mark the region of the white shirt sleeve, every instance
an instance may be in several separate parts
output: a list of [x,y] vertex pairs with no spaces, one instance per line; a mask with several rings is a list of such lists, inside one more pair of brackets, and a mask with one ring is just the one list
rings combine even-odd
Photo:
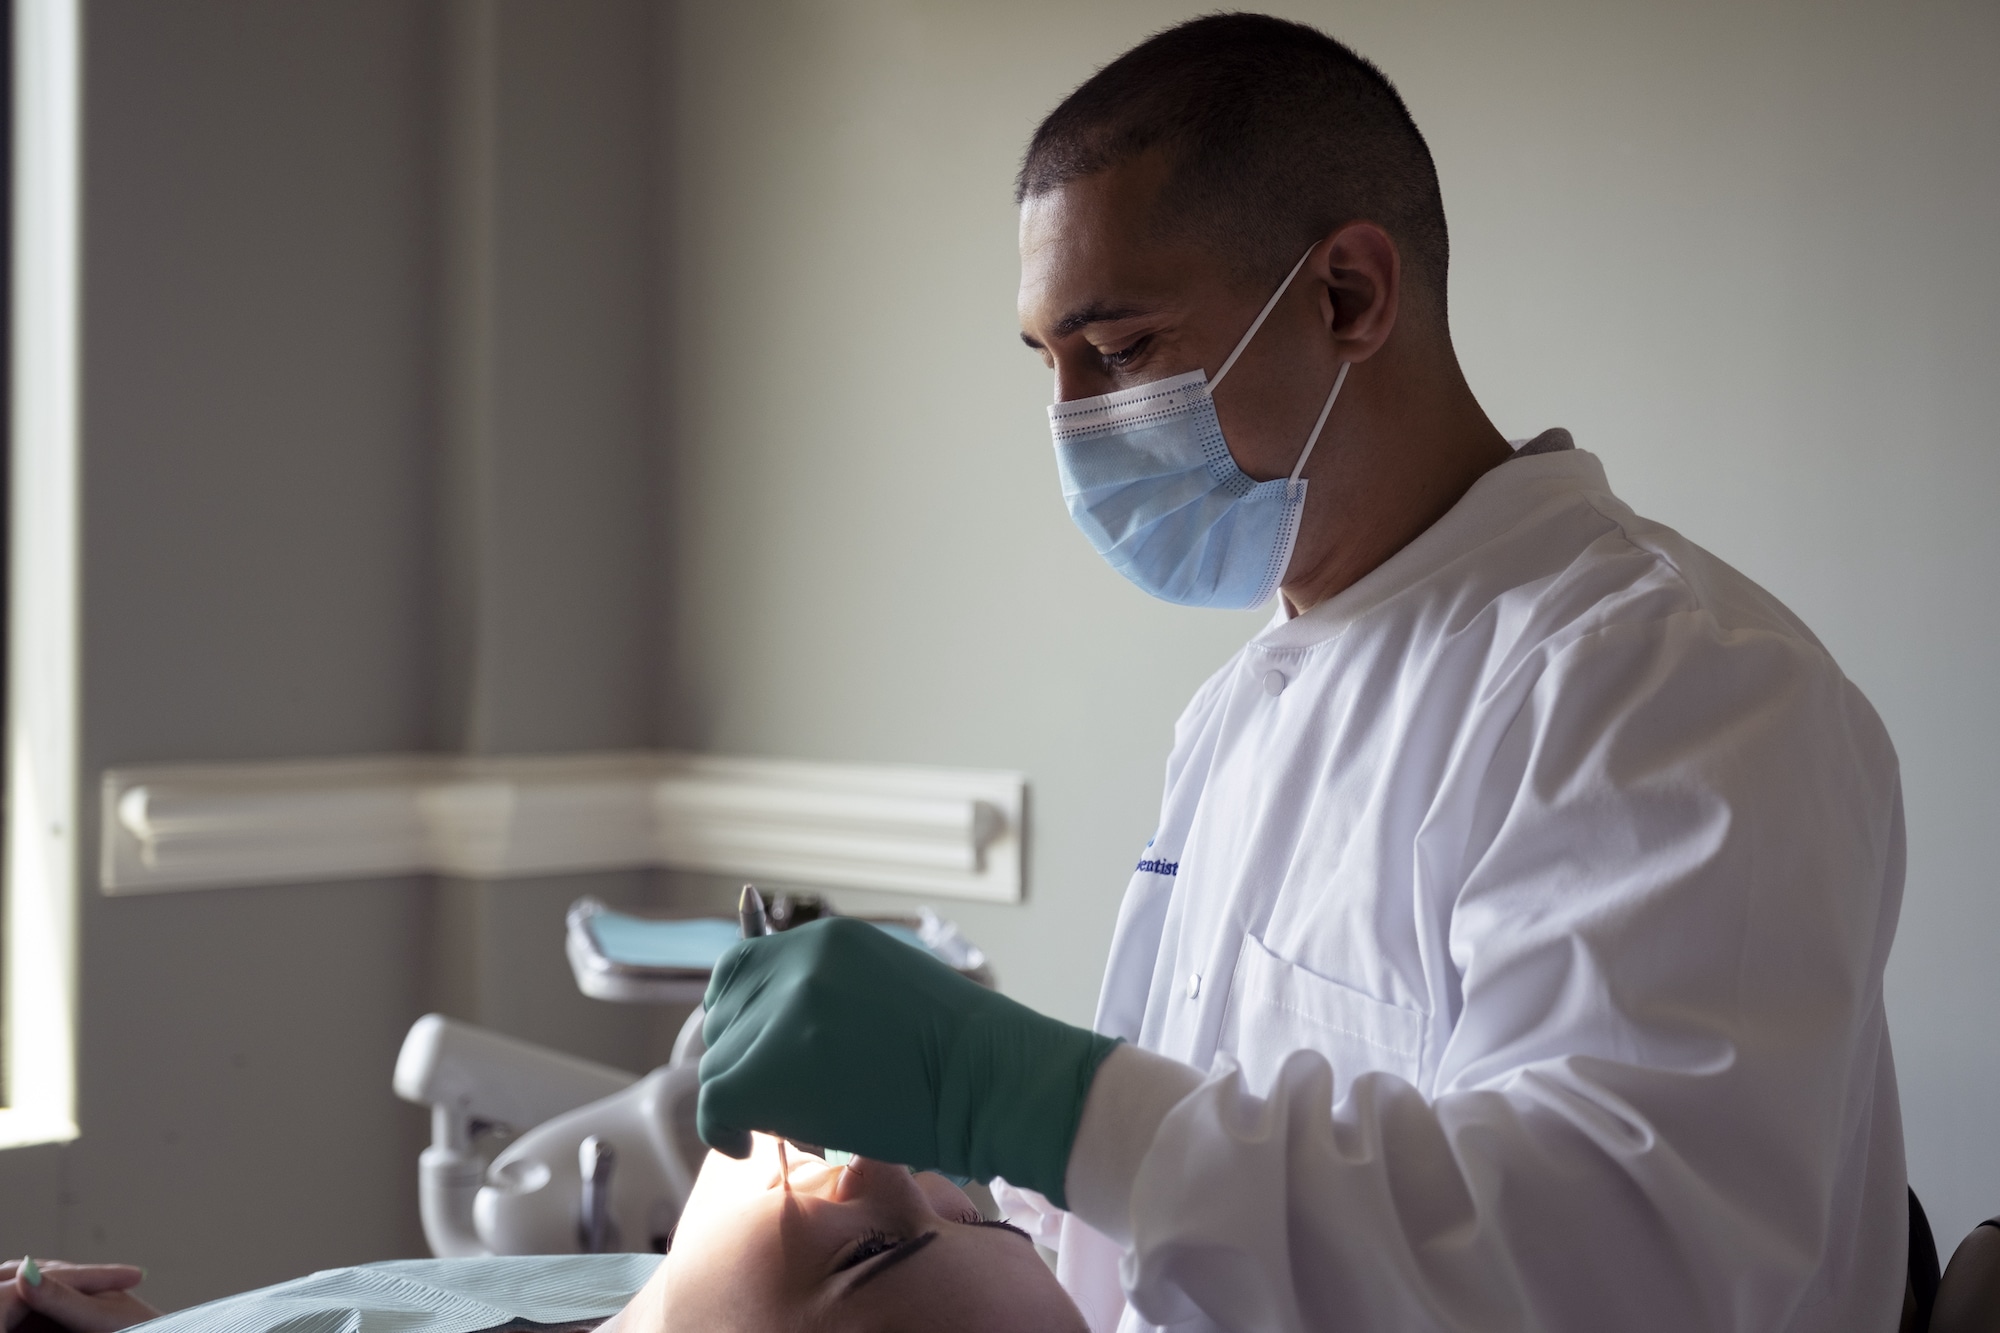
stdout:
[[1458,865],[1448,939],[1460,1000],[1430,1095],[1386,1072],[1336,1080],[1321,1054],[1294,1052],[1261,1097],[1226,1063],[1209,1078],[1157,1056],[1121,1051],[1104,1064],[1080,1125],[1065,1187],[1077,1215],[1125,1245],[1122,1276],[1133,1309],[1157,1325],[1196,1319],[1224,1329],[1674,1330],[1889,1329],[1901,1294],[1903,1160],[1880,988],[1900,898],[1904,832],[1894,755],[1874,713],[1814,643],[1783,633],[1724,629],[1696,611],[1596,630],[1555,653],[1483,770],[1438,798]]

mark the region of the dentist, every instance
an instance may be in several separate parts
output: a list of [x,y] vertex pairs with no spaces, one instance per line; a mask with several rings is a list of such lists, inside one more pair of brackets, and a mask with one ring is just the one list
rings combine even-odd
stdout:
[[1601,464],[1557,429],[1512,446],[1490,424],[1458,370],[1446,316],[1447,237],[1435,168],[1404,104],[1376,68],[1312,28],[1241,13],[1202,18],[1157,35],[1093,76],[1039,126],[1020,174],[1023,339],[1054,369],[1056,470],[1074,520],[1105,559],[1147,593],[1191,606],[1279,605],[1273,620],[1201,689],[1179,722],[1157,831],[1126,890],[1093,1032],[1070,1027],[975,986],[871,928],[839,919],[739,945],[711,984],[699,1122],[708,1142],[740,1156],[753,1128],[1012,1186],[1059,1209],[1060,1275],[1096,1329],[1890,1330],[1901,1302],[1907,1220],[1901,1128],[1881,987],[1903,887],[1903,826],[1896,758],[1877,716],[1811,633],[1766,591],[1613,495]]

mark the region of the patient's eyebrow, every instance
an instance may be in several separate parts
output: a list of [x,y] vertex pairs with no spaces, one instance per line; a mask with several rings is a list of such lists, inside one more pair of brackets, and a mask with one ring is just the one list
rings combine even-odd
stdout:
[[903,1242],[870,1261],[865,1270],[841,1291],[842,1297],[853,1292],[900,1263],[914,1256],[938,1238],[939,1232],[931,1231]]

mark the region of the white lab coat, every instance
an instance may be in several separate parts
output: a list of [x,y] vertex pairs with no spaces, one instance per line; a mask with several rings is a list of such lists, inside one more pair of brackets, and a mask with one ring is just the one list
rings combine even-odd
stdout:
[[1158,830],[1126,892],[1103,987],[1097,1026],[1167,1060],[1125,1052],[1103,1066],[1072,1155],[1061,1235],[1060,1273],[1098,1329],[1644,1331],[1892,1330],[1901,1299],[1906,1231],[1901,1127],[1881,990],[1902,888],[1903,830],[1897,761],[1877,715],[1806,628],[1769,594],[1672,531],[1638,517],[1611,494],[1597,458],[1575,449],[1514,458],[1489,473],[1432,529],[1332,601],[1267,627],[1201,689],[1178,724]]

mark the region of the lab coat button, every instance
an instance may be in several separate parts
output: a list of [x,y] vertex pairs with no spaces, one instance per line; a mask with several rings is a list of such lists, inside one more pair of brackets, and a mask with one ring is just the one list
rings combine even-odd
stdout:
[[1285,688],[1288,682],[1286,676],[1280,671],[1274,669],[1267,672],[1263,678],[1263,685],[1266,693],[1274,697],[1280,694]]
[[1187,984],[1186,993],[1189,1000],[1198,999],[1200,992],[1202,978],[1199,972],[1190,973]]

